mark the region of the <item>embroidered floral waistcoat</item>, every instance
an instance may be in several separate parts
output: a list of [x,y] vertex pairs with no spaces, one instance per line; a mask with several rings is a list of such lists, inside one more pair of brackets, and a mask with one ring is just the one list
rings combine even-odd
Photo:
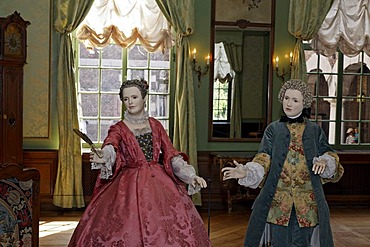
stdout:
[[289,220],[293,206],[295,206],[296,213],[298,221],[300,227],[310,227],[318,224],[318,212],[308,168],[306,164],[302,142],[302,137],[306,124],[302,123],[294,123],[290,124],[287,124],[291,136],[288,153],[282,169],[275,194],[271,204],[267,219],[267,222],[279,225],[288,226]]

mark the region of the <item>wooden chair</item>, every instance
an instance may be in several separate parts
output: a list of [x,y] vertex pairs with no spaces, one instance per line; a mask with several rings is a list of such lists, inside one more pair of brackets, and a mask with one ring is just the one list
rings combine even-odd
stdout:
[[39,246],[39,226],[40,206],[39,202],[40,180],[40,174],[38,170],[34,168],[24,168],[20,165],[16,164],[0,164],[0,236],[1,242],[7,246],[21,246],[26,247],[30,246],[35,247]]

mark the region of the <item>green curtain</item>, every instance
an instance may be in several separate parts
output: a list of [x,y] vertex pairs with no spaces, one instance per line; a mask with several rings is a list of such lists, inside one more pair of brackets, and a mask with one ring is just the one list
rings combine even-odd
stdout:
[[[176,73],[174,121],[173,145],[179,150],[188,154],[189,158],[189,164],[193,165],[198,172],[197,157],[197,146],[196,129],[193,75],[189,58],[190,50],[189,38],[187,37],[192,33],[194,25],[194,0],[155,0],[163,13],[174,28],[177,36],[176,55]],[[201,205],[201,197],[200,192],[192,196],[194,204]]]
[[59,137],[58,169],[53,200],[53,204],[62,208],[85,207],[83,196],[82,179],[82,168],[81,145],[79,137],[73,133],[73,129],[78,128],[77,99],[74,70],[72,43],[70,35],[84,19],[95,0],[55,0],[55,18],[54,26],[59,35],[59,50],[57,72],[57,107],[58,115]]
[[291,78],[301,79],[306,81],[307,77],[307,71],[303,46],[303,41],[307,41],[311,39],[316,35],[326,16],[332,4],[333,0],[313,0],[309,1],[303,0],[290,0],[290,4],[288,26],[288,30],[296,39],[296,43],[293,52],[293,67],[291,73]]
[[236,73],[233,82],[232,99],[232,103],[230,119],[230,138],[241,138],[241,107],[240,84],[240,78],[242,70],[242,47],[239,45],[234,44],[236,43],[231,43],[223,42],[226,54],[232,70]]

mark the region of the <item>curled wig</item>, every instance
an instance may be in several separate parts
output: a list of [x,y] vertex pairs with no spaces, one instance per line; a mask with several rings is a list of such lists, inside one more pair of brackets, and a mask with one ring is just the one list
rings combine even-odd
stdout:
[[307,84],[303,81],[299,79],[291,79],[287,81],[286,81],[281,88],[278,95],[279,101],[281,103],[282,103],[285,95],[286,90],[290,89],[291,90],[297,90],[301,92],[303,97],[303,107],[306,108],[310,108],[313,100],[311,91],[310,90]]

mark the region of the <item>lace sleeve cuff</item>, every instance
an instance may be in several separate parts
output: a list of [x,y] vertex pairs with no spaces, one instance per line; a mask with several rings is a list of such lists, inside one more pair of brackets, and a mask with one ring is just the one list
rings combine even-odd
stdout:
[[201,187],[197,184],[194,188],[192,185],[192,182],[196,174],[195,170],[193,166],[188,164],[185,160],[184,162],[182,155],[177,155],[171,159],[171,163],[174,174],[183,182],[187,184],[188,184],[188,195],[192,195],[200,191]]
[[103,153],[103,157],[105,162],[104,164],[96,163],[91,163],[91,168],[92,170],[96,169],[100,169],[100,178],[103,179],[107,179],[111,176],[113,175],[113,167],[115,163],[116,158],[116,154],[113,146],[111,145],[107,145],[102,148]]
[[324,172],[321,174],[320,175],[321,178],[328,179],[333,177],[336,171],[336,162],[335,158],[330,155],[326,153],[318,157],[314,157],[313,162],[314,163],[318,161],[325,160],[326,162],[326,166]]
[[189,165],[186,161],[184,161],[181,155],[177,155],[171,159],[171,163],[174,174],[182,181],[187,184],[189,184],[191,183],[193,178],[196,174],[195,175],[195,170],[193,166]]
[[252,188],[253,189],[257,188],[259,184],[260,184],[264,177],[265,172],[263,166],[256,162],[249,162],[243,166],[243,168],[246,172],[247,170],[247,176],[238,180],[238,183],[243,186]]

